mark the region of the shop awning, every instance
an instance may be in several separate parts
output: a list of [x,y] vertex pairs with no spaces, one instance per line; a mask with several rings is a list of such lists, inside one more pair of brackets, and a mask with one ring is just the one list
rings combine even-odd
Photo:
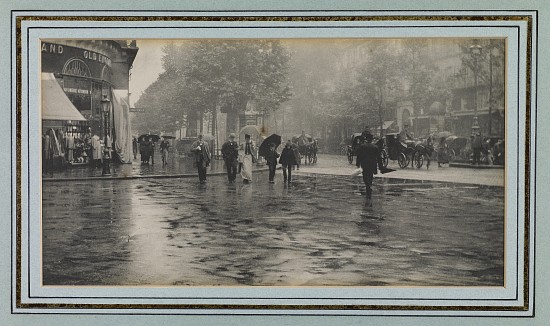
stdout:
[[52,73],[41,73],[42,106],[41,111],[43,120],[60,120],[83,121],[87,121],[69,99]]

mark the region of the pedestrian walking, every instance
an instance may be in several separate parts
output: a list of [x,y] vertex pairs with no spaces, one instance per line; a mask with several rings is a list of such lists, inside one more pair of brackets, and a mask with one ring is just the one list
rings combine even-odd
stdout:
[[382,167],[378,147],[372,143],[373,139],[373,135],[369,132],[363,132],[363,136],[364,142],[359,145],[356,151],[357,158],[356,161],[356,166],[361,167],[362,171],[363,180],[365,184],[366,190],[366,198],[367,200],[366,205],[372,207],[372,185],[374,174],[377,174],[378,170]]
[[243,183],[249,183],[252,179],[252,169],[253,165],[256,161],[255,152],[255,148],[253,143],[249,134],[245,134],[245,142],[242,146],[242,150],[244,151],[242,158],[242,162],[241,175],[243,179]]
[[162,140],[161,141],[159,147],[161,154],[162,162],[163,166],[167,165],[167,158],[168,154],[169,144],[168,140],[164,139]]
[[141,159],[141,163],[144,164],[149,164],[149,161],[152,149],[152,142],[150,138],[146,137],[142,140],[142,141],[140,145]]
[[149,150],[151,161],[151,165],[154,165],[154,161],[155,149],[156,145],[155,141],[153,141],[151,140],[149,148]]
[[276,170],[277,163],[277,159],[280,155],[277,153],[276,149],[276,145],[272,142],[269,146],[269,150],[265,158],[267,162],[267,164],[269,168],[269,183],[274,183],[274,179]]
[[292,167],[297,164],[296,161],[295,152],[293,148],[290,140],[288,140],[284,147],[280,156],[279,163],[282,164],[283,174],[285,184],[288,182],[289,185],[292,181]]
[[230,183],[234,183],[236,179],[237,170],[238,164],[239,150],[239,146],[235,140],[236,136],[233,132],[229,136],[229,140],[224,143],[221,150],[222,154],[226,167],[228,180]]
[[136,138],[137,137],[133,137],[132,143],[132,147],[134,159],[137,159],[138,147],[138,142]]
[[476,132],[473,136],[472,142],[473,158],[472,164],[475,164],[479,165],[480,163],[480,159],[482,148],[482,141],[481,134]]
[[449,163],[448,152],[448,145],[445,137],[441,137],[439,142],[438,144],[438,148],[437,153],[438,153],[437,157],[438,163],[438,167],[441,167],[441,164],[445,164]]
[[295,166],[298,171],[300,169],[301,159],[301,154],[299,150],[299,147],[297,143],[292,143],[291,147],[294,152],[295,162]]
[[198,138],[192,145],[192,151],[195,156],[195,160],[194,164],[196,165],[198,172],[199,180],[201,184],[206,182],[206,170],[210,163],[210,153],[209,148],[207,142],[203,141],[203,134],[199,134]]

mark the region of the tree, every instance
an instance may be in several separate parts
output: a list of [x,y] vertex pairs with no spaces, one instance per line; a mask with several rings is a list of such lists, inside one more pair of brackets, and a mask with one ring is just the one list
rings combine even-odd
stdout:
[[399,69],[400,64],[399,57],[399,49],[395,44],[382,41],[368,44],[368,50],[366,61],[355,69],[357,72],[355,78],[349,81],[345,81],[349,77],[344,74],[344,79],[337,88],[334,95],[335,103],[335,107],[340,108],[336,113],[341,116],[353,119],[361,119],[364,121],[377,121],[380,128],[381,135],[383,131],[383,124],[389,100],[394,101],[398,99],[403,87],[404,78]]
[[166,72],[157,81],[146,90],[143,101],[151,104],[162,105],[167,116],[174,122],[184,115],[195,115],[201,117],[206,113],[212,114],[213,132],[217,130],[216,122],[218,109],[231,112],[235,116],[244,111],[247,103],[252,101],[261,112],[268,114],[275,110],[290,97],[290,89],[287,81],[289,54],[280,41],[270,40],[202,40],[185,42],[180,45],[171,44],[163,48],[163,66]]

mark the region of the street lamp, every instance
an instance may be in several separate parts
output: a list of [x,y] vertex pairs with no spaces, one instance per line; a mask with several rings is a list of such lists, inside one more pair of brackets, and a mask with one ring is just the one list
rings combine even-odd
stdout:
[[474,114],[472,128],[472,132],[479,130],[478,119],[478,113],[477,115],[478,107],[478,75],[479,71],[478,61],[481,55],[482,51],[482,47],[477,43],[469,46],[470,53],[474,61],[474,65],[472,69],[474,76],[474,89],[475,87],[474,94]]
[[110,146],[111,148],[109,133],[108,134],[109,126],[109,120],[110,106],[111,102],[107,97],[107,95],[103,95],[103,99],[101,101],[102,110],[104,123],[104,143],[103,158],[102,175],[110,175]]

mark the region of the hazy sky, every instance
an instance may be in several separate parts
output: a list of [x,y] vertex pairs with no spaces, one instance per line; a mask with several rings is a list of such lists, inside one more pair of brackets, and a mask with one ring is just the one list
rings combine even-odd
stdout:
[[158,75],[164,70],[161,65],[162,49],[163,45],[167,44],[172,41],[152,40],[137,40],[137,44],[139,50],[133,63],[132,73],[129,86],[130,96],[130,104],[133,108],[135,102],[138,100],[144,90],[157,79]]

